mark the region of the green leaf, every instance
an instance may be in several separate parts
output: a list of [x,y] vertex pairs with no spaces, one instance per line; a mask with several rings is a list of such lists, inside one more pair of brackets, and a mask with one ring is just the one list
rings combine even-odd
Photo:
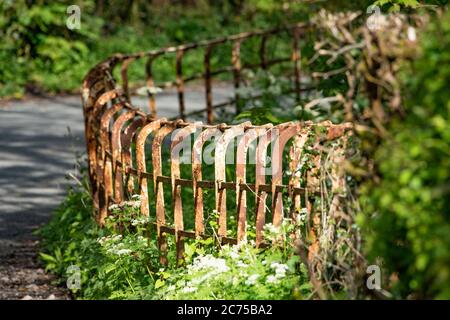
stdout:
[[48,254],[44,253],[40,252],[42,253],[39,253],[41,258],[43,258],[41,259],[48,263],[52,262],[55,263],[57,262],[55,258],[55,257],[52,256]]
[[160,279],[158,279],[155,283],[155,289],[158,289],[165,285],[165,281],[164,281]]

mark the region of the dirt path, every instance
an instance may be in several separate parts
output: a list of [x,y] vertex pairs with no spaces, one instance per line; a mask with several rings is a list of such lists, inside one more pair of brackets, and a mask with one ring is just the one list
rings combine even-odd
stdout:
[[37,261],[38,239],[31,233],[48,220],[52,212],[64,197],[69,181],[65,178],[67,173],[74,170],[76,152],[80,152],[84,149],[83,134],[83,123],[79,96],[44,99],[31,99],[19,102],[10,102],[0,108],[0,299],[63,299],[68,297],[66,290],[53,286],[53,277],[45,273]]
[[[75,173],[76,154],[84,151],[84,124],[79,95],[50,98],[33,98],[22,101],[4,103],[0,105],[0,299],[62,299],[69,298],[66,291],[53,285],[54,278],[44,272],[37,260],[38,238],[31,233],[49,220],[52,212],[63,199],[68,185],[73,182],[65,178],[69,172]],[[177,115],[177,100],[175,92],[168,92],[157,96],[158,113],[160,117],[172,117]],[[186,98],[186,111],[192,111],[204,107],[204,91],[187,89]],[[214,100],[218,103],[230,95],[231,90],[225,87],[214,92]],[[141,98],[134,98],[136,105],[145,106],[146,102]]]

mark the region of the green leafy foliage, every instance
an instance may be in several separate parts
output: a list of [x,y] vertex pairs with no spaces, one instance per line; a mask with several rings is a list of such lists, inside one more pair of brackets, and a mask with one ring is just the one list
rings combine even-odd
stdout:
[[212,236],[205,239],[185,241],[185,265],[176,268],[175,257],[175,245],[172,238],[168,237],[168,253],[169,267],[160,264],[160,257],[152,221],[140,214],[140,203],[138,195],[119,206],[115,205],[110,207],[112,214],[108,217],[104,228],[98,228],[91,216],[91,201],[87,192],[71,190],[51,221],[39,232],[43,239],[43,251],[40,256],[47,269],[67,279],[71,266],[77,266],[81,273],[80,289],[72,289],[74,297],[85,299],[226,299],[308,299],[312,293],[306,269],[295,253],[291,236],[296,236],[297,226],[288,219],[283,223],[283,227],[279,229],[269,225],[266,234],[267,241],[272,241],[274,245],[265,249],[256,249],[253,242],[245,242],[238,246],[217,247],[217,215],[212,214],[212,219],[207,219],[208,229],[212,230]]
[[[386,277],[391,277],[391,281],[387,283],[398,297],[429,298],[433,297],[449,299],[450,295],[450,187],[450,96],[448,88],[450,81],[450,55],[448,51],[450,44],[450,13],[446,14],[431,23],[427,32],[421,35],[421,57],[415,60],[411,68],[405,65],[403,81],[406,93],[405,116],[392,122],[389,129],[390,135],[377,150],[375,160],[380,172],[380,183],[367,184],[364,199],[368,215],[362,218],[366,227],[367,250],[372,261],[379,257],[387,271]],[[410,76],[413,69],[414,76]]]
[[373,5],[379,6],[383,8],[387,8],[388,10],[392,12],[399,11],[402,9],[416,9],[422,6],[429,5],[446,5],[448,4],[448,0],[427,0],[423,1],[417,0],[376,0]]

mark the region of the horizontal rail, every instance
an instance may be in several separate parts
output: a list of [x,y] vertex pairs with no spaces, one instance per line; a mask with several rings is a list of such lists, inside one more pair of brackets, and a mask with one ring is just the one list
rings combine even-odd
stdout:
[[[122,204],[136,193],[141,197],[140,214],[144,216],[155,215],[156,235],[160,249],[162,263],[167,263],[166,233],[175,236],[178,260],[183,258],[183,239],[207,237],[204,214],[206,210],[215,210],[218,215],[218,238],[222,243],[237,244],[247,238],[247,225],[254,225],[256,230],[256,246],[265,246],[263,231],[269,217],[273,225],[279,226],[288,214],[293,218],[295,211],[285,209],[288,197],[294,208],[305,207],[311,217],[314,200],[321,197],[320,187],[316,182],[317,168],[321,166],[319,154],[327,152],[324,144],[346,138],[353,128],[350,124],[316,123],[295,121],[279,124],[254,125],[249,121],[239,124],[214,124],[213,110],[234,104],[238,110],[242,99],[238,90],[241,83],[241,72],[243,68],[267,68],[273,63],[282,63],[291,61],[294,72],[292,93],[300,100],[301,93],[315,89],[301,86],[300,69],[299,36],[306,27],[303,23],[288,27],[252,32],[189,44],[127,55],[115,55],[94,67],[84,79],[82,90],[89,172],[96,218],[99,224],[103,225],[106,217],[111,214],[109,208],[111,204]],[[146,65],[146,82],[149,87],[155,84],[152,72],[153,59],[166,53],[177,53],[175,66],[176,80],[169,83],[176,86],[180,109],[179,119],[173,120],[157,117],[157,109],[154,95],[149,93],[149,113],[144,112],[131,104],[127,69],[130,63],[145,56],[150,57]],[[269,60],[265,55],[266,36],[292,30],[292,59]],[[185,113],[184,83],[195,78],[204,78],[206,108],[192,113]],[[214,104],[211,96],[212,84],[211,77],[222,72],[232,72],[235,96],[225,103]],[[188,77],[183,76],[182,60],[185,51],[204,47],[204,72]],[[231,66],[212,71],[210,63],[211,47],[227,42],[232,42]],[[252,64],[242,64],[240,47],[243,40],[254,36],[263,36],[259,53],[261,62]],[[193,195],[193,205],[194,231],[186,230],[184,223],[186,215],[183,203],[182,191],[188,187]],[[204,159],[208,142],[214,149],[213,161],[210,165],[214,170],[214,180],[203,177]],[[185,141],[189,152],[189,164],[183,169],[190,171],[189,179],[181,168],[181,150]],[[206,112],[208,124],[187,122],[185,116]],[[306,170],[302,168],[302,156],[310,151],[314,166]],[[209,205],[204,199],[206,189],[214,191],[214,204]],[[112,76],[117,65],[121,65],[121,86]],[[228,219],[233,213],[237,217],[235,229],[230,230]],[[237,204],[229,209],[227,198],[232,193]],[[230,166],[227,152],[229,148],[236,151]],[[233,181],[227,181],[227,167],[234,171]],[[166,222],[167,215],[172,215],[173,225]],[[168,205],[164,200],[168,194],[173,201]],[[162,171],[170,166],[170,175],[164,175]],[[254,160],[251,167],[247,169],[247,159]],[[253,205],[249,207],[250,195],[253,195]],[[170,156],[163,152],[164,148],[169,149]],[[285,170],[286,166],[291,172],[288,176]],[[248,152],[251,146],[255,147],[252,153]],[[150,209],[150,203],[155,203],[154,208]],[[229,237],[229,230],[236,236]],[[151,153],[151,160],[145,157]]]

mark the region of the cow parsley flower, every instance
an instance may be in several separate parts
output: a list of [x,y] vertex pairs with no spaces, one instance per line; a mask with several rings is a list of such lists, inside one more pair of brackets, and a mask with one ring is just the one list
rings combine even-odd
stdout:
[[221,258],[215,258],[214,256],[210,255],[204,255],[206,256],[202,256],[195,258],[193,264],[190,269],[193,271],[209,270],[210,269],[214,270],[214,272],[219,273],[221,273],[229,271],[229,267],[226,264],[226,260]]
[[277,283],[278,281],[278,279],[273,275],[269,275],[266,280],[267,283]]
[[119,206],[117,204],[113,204],[108,207],[109,211],[114,211],[119,209]]
[[182,290],[183,293],[191,293],[196,291],[197,289],[196,287],[186,286],[188,287],[184,287]]
[[257,280],[260,276],[259,274],[252,274],[254,275],[249,276],[245,283],[247,285],[253,285],[255,284]]
[[289,268],[287,265],[276,262],[272,262],[274,263],[271,263],[270,267],[275,270],[275,277],[278,279],[285,277],[286,273],[289,269]]
[[144,217],[141,218],[133,219],[131,221],[132,226],[145,225],[147,222],[146,218]]

